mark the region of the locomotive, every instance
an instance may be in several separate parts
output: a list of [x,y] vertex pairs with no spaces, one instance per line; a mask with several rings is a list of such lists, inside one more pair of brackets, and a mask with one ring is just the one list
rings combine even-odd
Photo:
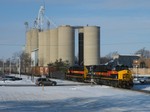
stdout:
[[131,71],[128,68],[128,67],[121,65],[123,66],[119,66],[119,65],[112,69],[110,66],[104,65],[94,65],[92,66],[73,66],[69,68],[67,72],[65,77],[66,77],[67,80],[74,80],[82,82],[88,82],[92,81],[97,84],[102,85],[106,85],[115,87],[124,88],[132,88],[133,86],[133,80]]

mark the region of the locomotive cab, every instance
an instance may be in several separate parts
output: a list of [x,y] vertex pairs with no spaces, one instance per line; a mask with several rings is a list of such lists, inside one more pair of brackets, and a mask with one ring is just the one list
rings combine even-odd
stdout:
[[118,71],[118,75],[119,85],[124,88],[132,88],[133,86],[133,79],[132,74],[130,70],[120,70],[122,71]]
[[132,79],[132,74],[130,70],[120,70],[122,71],[118,71],[118,78],[119,80],[123,80],[128,81]]

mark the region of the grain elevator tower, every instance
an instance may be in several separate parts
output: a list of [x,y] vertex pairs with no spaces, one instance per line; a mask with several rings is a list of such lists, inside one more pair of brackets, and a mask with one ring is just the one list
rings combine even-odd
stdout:
[[[69,65],[72,66],[75,64],[75,47],[78,47],[78,53],[79,65],[86,65],[84,66],[91,65],[99,65],[100,63],[100,27],[96,26],[78,26],[62,25],[58,27],[45,29],[43,26],[45,19],[44,20],[45,14],[44,16],[45,7],[41,6],[39,11],[38,18],[34,21],[35,27],[30,29],[26,32],[26,47],[25,51],[30,55],[34,64],[31,66],[47,66],[47,64],[52,63],[53,63],[57,60],[62,59],[63,61],[67,61],[71,64]],[[78,31],[78,46],[75,46],[75,32],[76,28]],[[49,24],[49,28],[51,22],[50,22],[48,18]]]

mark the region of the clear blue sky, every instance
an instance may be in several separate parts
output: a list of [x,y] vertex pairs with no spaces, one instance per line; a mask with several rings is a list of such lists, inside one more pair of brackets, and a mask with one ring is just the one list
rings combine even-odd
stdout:
[[[45,14],[54,22],[59,26],[63,24],[76,25],[96,25],[101,27],[101,56],[104,56],[111,52],[117,51],[121,54],[132,54],[136,51],[145,47],[147,51],[150,50],[150,0],[45,0],[45,5],[46,9]],[[37,16],[40,6],[43,2],[43,0],[0,0],[0,59],[4,58],[8,58],[12,57],[13,53],[21,51],[25,43],[25,30],[24,21],[28,21],[30,27],[33,27],[33,22]]]

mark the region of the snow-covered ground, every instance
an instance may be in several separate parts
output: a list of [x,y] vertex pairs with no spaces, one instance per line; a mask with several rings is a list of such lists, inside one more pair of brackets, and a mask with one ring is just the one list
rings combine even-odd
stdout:
[[[150,108],[150,95],[148,94],[130,91],[131,90],[123,90],[106,86],[95,85],[91,86],[89,85],[85,85],[81,83],[61,80],[57,80],[58,86],[52,86],[42,87],[34,86],[34,81],[32,82],[30,78],[31,77],[24,76],[22,81],[0,81],[0,85],[4,84],[7,85],[16,84],[21,85],[22,83],[22,86],[0,86],[0,112],[145,112],[145,111],[149,112]],[[150,85],[145,85],[144,89],[149,88],[150,88]],[[136,85],[135,86],[140,88],[138,89],[143,89],[140,85]]]

